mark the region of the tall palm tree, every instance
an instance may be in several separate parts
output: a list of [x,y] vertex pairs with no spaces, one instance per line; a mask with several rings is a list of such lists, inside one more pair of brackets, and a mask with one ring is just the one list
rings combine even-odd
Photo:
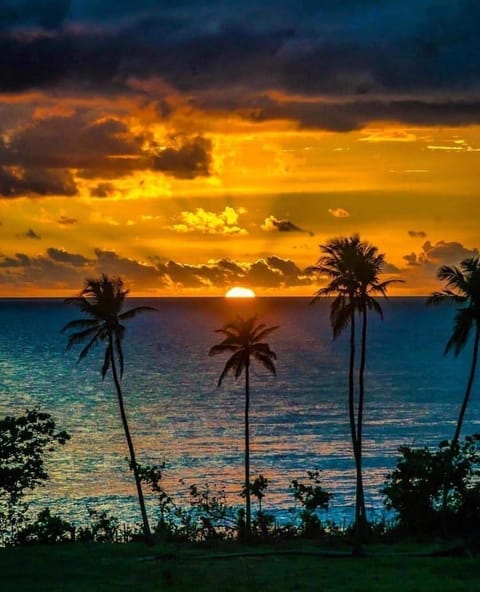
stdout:
[[473,331],[473,344],[472,357],[467,385],[457,421],[455,432],[451,443],[452,449],[457,445],[471,394],[477,366],[480,337],[480,257],[473,257],[462,260],[459,267],[443,265],[437,272],[438,279],[445,282],[445,289],[434,293],[428,298],[427,303],[432,305],[445,304],[455,304],[464,305],[457,309],[454,324],[453,332],[445,347],[445,354],[453,349],[455,356],[459,355],[466,345]]
[[[326,287],[320,289],[314,296],[314,300],[322,296],[334,296],[331,308],[330,318],[334,339],[338,337],[346,327],[350,325],[348,383],[349,387],[348,398],[349,420],[356,471],[356,492],[355,515],[356,534],[355,553],[360,553],[367,520],[365,505],[362,465],[363,421],[365,390],[365,377],[367,342],[368,310],[373,310],[383,318],[383,310],[373,295],[381,295],[385,297],[388,285],[397,280],[378,281],[384,262],[384,255],[378,253],[378,248],[360,239],[357,234],[350,237],[334,238],[321,247],[323,254],[314,266],[308,270],[325,275],[331,280]],[[357,312],[361,321],[360,360],[358,375],[358,398],[355,397],[356,325]]]
[[156,310],[151,307],[145,306],[136,307],[122,312],[128,290],[124,289],[124,285],[121,277],[113,277],[103,274],[100,279],[87,279],[84,288],[78,297],[68,298],[64,302],[77,306],[86,318],[71,321],[63,327],[62,332],[71,332],[67,345],[67,349],[71,349],[75,345],[87,342],[80,352],[78,361],[83,360],[94,346],[100,343],[105,343],[105,349],[101,372],[103,380],[110,369],[116,390],[122,423],[126,438],[130,457],[130,465],[134,475],[142,519],[144,535],[147,542],[151,544],[152,538],[144,500],[133,441],[128,424],[120,381],[123,375],[124,367],[124,357],[122,347],[122,342],[125,332],[122,322],[135,317],[138,313],[149,310]]
[[232,354],[228,359],[218,381],[218,387],[229,372],[233,373],[236,380],[245,372],[245,400],[244,423],[245,457],[245,481],[244,485],[246,504],[246,529],[247,535],[251,535],[251,498],[250,475],[250,446],[249,423],[250,391],[250,366],[252,361],[258,362],[272,374],[276,374],[274,362],[276,355],[263,340],[279,326],[268,327],[264,324],[257,324],[256,316],[245,319],[239,316],[236,320],[227,324],[222,328],[215,331],[225,336],[222,342],[212,347],[209,351],[210,356],[228,353]]

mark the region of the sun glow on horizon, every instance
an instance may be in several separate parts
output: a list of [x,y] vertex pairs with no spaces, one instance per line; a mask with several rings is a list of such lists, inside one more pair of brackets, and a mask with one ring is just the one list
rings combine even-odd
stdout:
[[256,296],[253,290],[247,288],[239,287],[233,287],[226,292],[225,297],[228,298],[253,298]]

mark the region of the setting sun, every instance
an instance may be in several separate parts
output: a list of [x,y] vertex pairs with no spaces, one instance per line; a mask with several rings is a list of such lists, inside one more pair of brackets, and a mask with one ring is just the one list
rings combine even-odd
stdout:
[[232,288],[226,292],[225,297],[228,298],[254,298],[255,294],[253,290],[247,288],[239,287],[234,287]]

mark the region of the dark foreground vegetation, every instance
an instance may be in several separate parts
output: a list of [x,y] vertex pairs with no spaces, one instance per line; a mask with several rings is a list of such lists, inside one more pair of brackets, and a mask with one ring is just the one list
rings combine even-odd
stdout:
[[[125,411],[121,382],[124,365],[122,342],[125,331],[123,322],[150,308],[122,309],[127,293],[120,278],[103,277],[88,281],[80,296],[71,300],[85,316],[65,325],[69,335],[68,347],[86,342],[78,357],[82,360],[96,344],[105,345],[101,375],[113,377],[129,454],[127,465],[135,479],[142,525],[124,526],[121,519],[94,508],[87,508],[84,524],[73,524],[46,508],[38,513],[29,506],[27,493],[43,485],[49,477],[44,460],[56,447],[66,445],[71,436],[58,430],[50,413],[34,410],[0,419],[0,548],[0,591],[37,591],[182,590],[252,590],[413,591],[461,592],[480,588],[480,434],[460,437],[473,386],[480,347],[480,258],[465,259],[458,267],[442,266],[437,276],[446,283],[443,291],[434,293],[428,303],[457,305],[453,333],[445,349],[459,355],[473,333],[472,361],[453,439],[440,442],[437,448],[401,446],[395,469],[386,476],[382,490],[386,508],[396,517],[390,522],[370,523],[366,514],[363,483],[362,450],[368,311],[384,314],[374,295],[385,296],[390,281],[378,281],[385,260],[375,247],[355,237],[335,239],[322,246],[322,256],[313,270],[326,275],[331,282],[316,295],[332,296],[331,321],[334,338],[349,327],[348,398],[353,458],[356,469],[355,522],[345,529],[320,518],[334,497],[323,488],[321,470],[307,466],[305,479],[291,481],[292,517],[289,523],[278,524],[268,505],[268,475],[253,476],[250,466],[250,363],[257,362],[274,375],[276,355],[264,339],[278,327],[267,327],[255,318],[238,319],[219,329],[224,341],[210,348],[210,354],[229,354],[218,383],[228,374],[245,378],[245,477],[241,494],[246,506],[231,505],[221,485],[184,483],[183,497],[165,490],[162,478],[165,466],[147,466],[138,462]],[[144,502],[144,489],[157,498],[156,524],[150,521]]]
[[125,545],[101,544],[82,544],[0,549],[1,592],[76,592],[143,591],[164,590],[197,592],[259,590],[266,592],[298,591],[367,592],[373,591],[392,592],[436,591],[447,592],[466,592],[478,589],[480,584],[480,563],[476,556],[437,556],[438,546],[399,545],[369,547],[367,557],[353,558],[346,546],[327,547],[297,541],[288,544],[268,545],[249,547],[236,545],[194,546],[158,545],[154,548],[134,543]]

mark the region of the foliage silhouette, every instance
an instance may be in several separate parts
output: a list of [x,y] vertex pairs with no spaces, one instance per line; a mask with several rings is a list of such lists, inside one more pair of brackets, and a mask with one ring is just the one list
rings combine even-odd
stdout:
[[[451,442],[443,441],[436,450],[403,446],[399,448],[400,456],[395,469],[387,475],[382,492],[385,496],[386,508],[396,510],[398,517],[398,530],[401,534],[414,535],[438,535],[443,528],[443,504],[445,488],[447,492],[446,498],[447,502],[446,509],[450,524],[454,526],[454,534],[465,535],[477,532],[480,525],[480,434],[465,437],[464,442],[459,443],[452,449]],[[447,474],[447,482],[445,482],[445,467],[447,461],[450,468]]]
[[17,417],[13,416],[7,416],[0,420],[0,540],[5,544],[14,544],[19,533],[25,525],[28,505],[23,502],[26,492],[44,484],[49,478],[45,465],[45,455],[53,451],[59,445],[63,445],[70,439],[70,435],[65,431],[57,431],[55,422],[50,414],[36,410],[28,410],[22,415]]
[[248,537],[252,534],[251,521],[251,497],[250,474],[250,446],[249,423],[250,391],[250,366],[252,361],[258,362],[272,374],[276,374],[274,362],[276,355],[263,340],[279,327],[268,327],[264,324],[257,324],[256,316],[245,319],[239,316],[236,320],[227,324],[222,328],[215,331],[225,336],[222,342],[212,347],[209,352],[210,356],[228,353],[232,354],[228,359],[218,381],[219,387],[228,373],[233,373],[236,380],[245,372],[245,408],[244,412],[245,468],[244,490],[245,494],[245,519],[246,533]]
[[305,484],[296,479],[292,480],[291,484],[294,494],[294,498],[303,508],[300,514],[302,525],[302,535],[310,538],[318,536],[322,531],[322,525],[316,513],[319,509],[327,510],[333,494],[328,493],[321,485],[320,470],[308,470],[307,475],[309,480],[309,484]]
[[[367,344],[368,311],[373,310],[383,318],[383,310],[374,295],[386,296],[387,289],[390,284],[401,280],[378,281],[384,264],[384,254],[378,253],[378,248],[360,239],[358,235],[335,238],[320,246],[322,255],[314,266],[310,267],[308,271],[326,275],[330,280],[327,286],[317,291],[313,301],[322,296],[333,297],[330,314],[330,318],[334,339],[350,326],[348,385],[348,402],[350,430],[356,470],[356,491],[355,514],[356,537],[353,553],[361,554],[361,543],[365,535],[367,522],[362,471],[363,421],[365,390],[365,375]],[[356,329],[356,313],[360,316],[361,327],[360,348],[360,360],[358,374],[358,398],[355,397]]]
[[146,542],[151,543],[152,537],[145,505],[140,479],[138,474],[135,450],[127,419],[120,381],[123,375],[124,367],[124,357],[122,347],[122,342],[125,332],[125,328],[122,322],[133,318],[141,312],[156,310],[152,307],[142,306],[123,311],[124,304],[128,293],[121,278],[104,274],[98,279],[87,279],[84,288],[79,296],[66,299],[65,303],[75,305],[87,318],[71,321],[64,326],[62,332],[72,332],[68,338],[67,349],[71,349],[75,345],[87,342],[79,354],[79,361],[83,360],[96,344],[101,343],[106,344],[101,372],[103,380],[110,369],[116,390],[122,423],[128,447],[130,459],[130,467],[134,475],[137,492],[141,513],[143,529]]
[[452,446],[458,442],[474,381],[478,357],[480,337],[480,257],[463,259],[459,267],[443,266],[438,270],[437,276],[440,280],[445,282],[445,290],[434,292],[427,300],[428,305],[452,304],[465,305],[458,308],[454,323],[453,333],[447,343],[445,353],[453,349],[456,357],[464,349],[472,332],[474,333],[472,357],[467,385],[457,421],[455,432],[452,441]]

